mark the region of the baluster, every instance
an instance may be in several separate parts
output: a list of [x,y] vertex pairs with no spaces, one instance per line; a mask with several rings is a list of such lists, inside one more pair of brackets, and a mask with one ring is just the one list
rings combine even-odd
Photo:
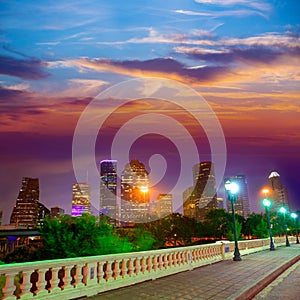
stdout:
[[103,276],[102,273],[103,275],[103,270],[102,266],[100,262],[97,262],[97,283],[99,284]]
[[118,265],[119,265],[117,261],[115,260],[114,260],[111,265],[111,267],[112,279],[113,277],[115,281],[118,276],[118,268],[119,270]]
[[155,272],[157,268],[157,262],[156,255],[153,255],[152,260],[152,268]]
[[130,277],[132,273],[132,259],[131,258],[127,261],[126,266],[127,264],[127,273]]
[[109,265],[107,260],[103,265],[103,270],[104,274],[103,277],[107,282],[108,280],[110,275],[109,272]]
[[126,273],[125,268],[125,263],[124,259],[122,259],[119,264],[119,270],[120,270],[119,274],[123,279]]
[[151,272],[152,265],[151,261],[151,257],[149,255],[147,259],[146,258],[146,263],[147,267],[146,268],[148,272]]
[[88,281],[88,265],[86,262],[86,265],[85,263],[83,267],[82,265],[81,272],[82,278],[81,282],[86,286]]
[[144,255],[140,260],[140,266],[141,266],[140,270],[144,275],[145,269],[145,260]]
[[167,259],[167,255],[165,253],[162,258],[163,258],[163,267],[166,269],[168,265]]
[[23,290],[22,287],[24,280],[24,276],[23,271],[19,271],[14,277],[14,283],[15,289],[13,293],[14,297],[15,295],[17,299],[20,299],[21,295],[25,292],[25,293],[27,292]]
[[70,283],[72,287],[73,286],[75,288],[78,282],[78,270],[77,265],[74,265],[70,270],[70,275],[71,279]]
[[45,290],[47,290],[49,294],[50,293],[53,287],[53,274],[54,276],[52,268],[48,268],[50,269],[46,270],[44,280],[45,278]]
[[158,268],[161,269],[162,267],[162,258],[160,254],[157,258]]
[[139,272],[139,260],[137,257],[134,261],[134,272],[137,276]]
[[39,276],[40,278],[38,271],[38,269],[35,269],[33,273],[31,273],[30,277],[30,281],[31,285],[30,292],[34,295],[32,296],[36,296],[38,292],[39,288],[38,281],[39,283]]
[[58,271],[57,276],[59,281],[57,286],[62,290],[64,290],[66,284],[65,283],[65,277],[66,273],[65,270],[65,266],[62,266]]

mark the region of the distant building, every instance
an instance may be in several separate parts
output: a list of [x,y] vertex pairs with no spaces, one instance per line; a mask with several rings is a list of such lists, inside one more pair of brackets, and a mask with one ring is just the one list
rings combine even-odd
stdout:
[[217,203],[218,209],[224,209],[224,198],[220,197],[217,198]]
[[44,217],[50,213],[50,211],[43,204],[39,202],[39,182],[38,178],[34,178],[22,177],[22,185],[19,192],[17,199],[16,204],[13,209],[10,220],[10,224],[15,224],[16,227],[24,227],[30,229],[34,229],[41,225],[42,225]]
[[2,224],[2,217],[3,213],[1,209],[0,211],[0,227]]
[[194,165],[193,170],[193,186],[184,191],[183,196],[183,207],[184,215],[195,219],[198,221],[203,221],[205,216],[206,212],[211,209],[218,209],[218,204],[217,197],[215,176],[213,163],[209,161],[203,161],[198,164]]
[[72,216],[76,216],[74,217],[80,216],[84,213],[90,213],[91,198],[90,191],[90,185],[87,183],[75,183],[77,184],[73,184],[72,193]]
[[64,214],[65,212],[66,211],[62,208],[58,206],[54,206],[56,207],[52,207],[50,211],[50,216],[51,218],[58,217]]
[[100,215],[105,215],[109,217],[111,221],[111,223],[116,224],[117,214],[117,160],[102,160],[99,167],[100,171]]
[[162,218],[168,215],[173,213],[173,203],[172,194],[159,194],[157,197],[157,206],[156,204],[157,214],[158,218]]
[[281,178],[277,171],[272,171],[270,175],[269,176],[269,182],[271,189],[271,195],[270,195],[272,199],[273,205],[272,204],[273,209],[276,209],[282,206],[283,206],[289,209],[289,203],[287,189],[281,182]]
[[[231,176],[224,179],[224,183],[229,180],[236,183],[239,187],[239,189],[236,195],[236,200],[234,204],[235,213],[244,217],[245,218],[247,218],[250,213],[250,209],[248,191],[248,186],[247,179],[245,175],[238,175],[236,176]],[[232,213],[232,210],[231,203],[228,198],[228,194],[227,196],[227,208],[229,213]]]
[[149,194],[149,182],[148,173],[145,168],[144,164],[135,159],[130,161],[125,167],[121,175],[121,221],[123,226],[132,226],[136,223],[146,222],[148,219],[150,211]]

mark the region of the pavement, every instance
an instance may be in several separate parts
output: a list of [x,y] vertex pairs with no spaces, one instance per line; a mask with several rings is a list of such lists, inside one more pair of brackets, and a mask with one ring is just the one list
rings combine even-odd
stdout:
[[212,299],[216,300],[233,299],[240,300],[255,299],[259,300],[264,299],[300,299],[300,244],[292,244],[291,247],[279,247],[274,251],[267,250],[243,256],[241,261],[228,260],[219,262],[188,271],[146,282],[102,293],[87,299],[102,300],[116,299],[119,300],[179,300],[184,299],[199,300]]

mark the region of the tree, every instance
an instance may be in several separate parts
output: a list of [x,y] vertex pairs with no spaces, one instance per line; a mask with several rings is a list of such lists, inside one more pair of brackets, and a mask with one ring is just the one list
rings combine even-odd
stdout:
[[167,246],[165,245],[180,246],[187,245],[191,244],[191,239],[195,234],[197,229],[195,220],[182,215],[178,213],[174,213],[169,215],[164,218],[151,222],[147,223],[143,225],[145,229],[151,232],[153,236],[156,241],[154,244],[155,247],[160,248]]
[[249,238],[252,237],[256,237],[261,238],[268,237],[268,227],[266,217],[265,215],[261,214],[251,213],[248,217],[242,229],[243,234]]
[[42,250],[44,256],[48,258],[61,258],[85,256],[127,252],[133,248],[127,238],[122,238],[117,234],[115,229],[109,224],[103,221],[99,221],[96,217],[85,213],[82,217],[72,217],[68,215],[64,215],[58,218],[46,219],[44,225],[41,229],[41,233],[44,246]]
[[212,237],[218,239],[227,238],[228,233],[230,229],[230,225],[232,222],[232,218],[230,214],[228,213],[223,209],[211,209],[205,214],[205,218],[203,222],[203,225],[205,229],[205,235],[208,237]]
[[133,247],[132,250],[135,251],[143,251],[152,249],[156,249],[155,244],[156,241],[150,231],[146,230],[143,224],[138,224],[133,228],[120,228],[116,231],[120,234],[120,236],[128,238]]

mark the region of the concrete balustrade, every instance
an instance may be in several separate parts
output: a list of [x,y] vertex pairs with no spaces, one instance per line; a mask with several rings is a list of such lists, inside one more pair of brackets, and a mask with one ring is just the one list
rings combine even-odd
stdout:
[[[234,248],[234,242],[228,242],[186,247],[173,248],[149,251],[108,255],[51,260],[38,262],[20,263],[4,265],[0,265],[0,299],[70,299],[94,295],[104,291],[110,290],[161,277],[192,269],[226,259],[232,259]],[[239,241],[239,247],[241,255],[245,255],[251,253],[264,250],[269,248],[270,243],[269,239],[259,239],[257,240],[251,240]],[[285,245],[285,237],[274,238],[275,246],[280,246]],[[290,243],[295,242],[295,238],[290,236]]]

